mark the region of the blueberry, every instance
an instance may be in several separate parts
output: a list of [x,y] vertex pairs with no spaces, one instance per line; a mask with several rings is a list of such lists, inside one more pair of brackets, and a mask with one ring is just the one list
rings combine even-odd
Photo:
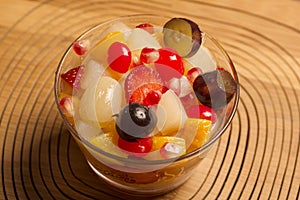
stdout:
[[136,141],[141,138],[146,138],[153,130],[156,125],[157,121],[157,119],[155,113],[150,109],[138,103],[130,103],[123,108],[117,118],[116,125],[116,129],[119,136],[123,139],[127,141]]

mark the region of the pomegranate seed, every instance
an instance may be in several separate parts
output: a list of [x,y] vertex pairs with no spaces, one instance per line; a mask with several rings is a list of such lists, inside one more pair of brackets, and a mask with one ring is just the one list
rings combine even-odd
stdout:
[[202,74],[202,70],[200,68],[196,67],[192,68],[187,72],[187,77],[190,82],[193,83],[196,78],[197,77]]
[[142,65],[142,62],[140,60],[140,56],[136,54],[132,54],[132,64],[131,68],[134,68]]
[[81,56],[85,54],[86,53],[90,46],[90,41],[88,40],[79,40],[75,42],[74,42],[73,46],[73,50],[74,50],[76,54]]
[[150,91],[147,95],[143,102],[143,105],[147,106],[159,104],[158,103],[161,98],[161,94],[162,95],[159,91]]
[[67,117],[71,117],[74,116],[74,109],[72,97],[67,96],[63,98],[60,101],[60,106],[63,112]]
[[143,29],[149,33],[152,34],[154,33],[154,28],[152,24],[146,23],[142,23],[144,24],[140,24],[136,26],[136,28],[140,28]]
[[225,70],[225,68],[221,67],[217,67],[216,70]]
[[164,85],[163,87],[162,85],[162,94],[163,94],[169,90],[169,88],[168,87]]
[[146,48],[148,47],[144,48],[143,48],[140,55],[140,61],[145,64],[148,64],[153,63],[158,60],[159,56],[160,56],[158,51],[156,49],[152,48]]

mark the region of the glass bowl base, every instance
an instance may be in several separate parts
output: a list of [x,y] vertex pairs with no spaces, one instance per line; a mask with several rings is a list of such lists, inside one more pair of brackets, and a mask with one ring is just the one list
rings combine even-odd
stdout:
[[173,190],[177,188],[183,184],[191,177],[192,173],[186,174],[180,177],[177,177],[177,180],[170,183],[166,182],[162,184],[157,183],[156,185],[152,184],[148,186],[147,185],[137,184],[134,186],[130,186],[124,185],[113,180],[109,178],[105,175],[99,171],[88,161],[87,161],[91,169],[103,180],[111,186],[114,186],[110,188],[128,196],[139,197],[150,197],[162,195],[172,191]]

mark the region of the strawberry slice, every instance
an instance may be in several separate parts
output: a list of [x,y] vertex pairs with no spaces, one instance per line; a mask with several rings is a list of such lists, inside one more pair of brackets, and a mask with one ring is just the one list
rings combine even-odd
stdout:
[[61,77],[64,82],[71,87],[71,89],[77,92],[80,88],[80,84],[83,74],[84,70],[84,66],[82,65],[79,66],[71,69],[70,70],[63,74],[61,74]]
[[[149,102],[149,98],[145,98],[149,95],[153,95],[153,93],[157,93],[159,97],[159,94],[163,93],[164,88],[162,79],[160,78],[158,73],[154,70],[150,68],[143,65],[142,65],[133,69],[128,75],[125,81],[124,88],[125,86],[125,92],[126,98],[130,103],[133,102],[139,103],[143,105],[147,106],[151,105],[151,102]],[[154,98],[153,104],[158,104],[158,99]]]

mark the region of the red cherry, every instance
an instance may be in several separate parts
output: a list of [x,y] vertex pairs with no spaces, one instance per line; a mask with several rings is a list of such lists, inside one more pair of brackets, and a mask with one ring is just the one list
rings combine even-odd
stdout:
[[142,23],[144,24],[140,24],[136,26],[136,28],[140,28],[143,29],[149,33],[152,34],[154,33],[154,28],[152,24],[146,23]]
[[159,100],[160,102],[161,96],[162,94],[158,91],[150,91],[145,98],[143,102],[144,107],[145,106],[149,106],[158,104]]
[[195,67],[191,68],[190,70],[188,70],[187,74],[187,78],[192,84],[196,78],[200,75],[202,74],[202,70],[201,69],[197,67]]
[[137,141],[131,142],[127,141],[119,137],[118,142],[118,146],[122,149],[126,151],[132,155],[139,156],[143,156],[151,151],[152,147],[153,141],[151,137],[148,137],[135,140]]
[[158,50],[159,54],[159,58],[155,63],[155,67],[158,72],[162,78],[163,80],[168,81],[173,78],[180,78],[184,73],[184,65],[182,59],[178,53],[174,50],[170,48],[162,48]]
[[148,48],[146,47],[142,49],[140,56],[140,62],[145,63],[143,64],[148,64],[153,63],[158,60],[159,56],[160,56],[158,51],[157,50],[153,48]]
[[90,41],[88,40],[79,40],[75,42],[74,41],[73,48],[73,49],[77,55],[81,55],[80,56],[85,54],[89,48],[90,44]]
[[199,118],[203,119],[210,120],[213,122],[211,123],[215,123],[217,119],[217,116],[214,110],[213,109],[203,105],[194,105],[189,108],[186,113],[187,113],[188,117],[193,118]]
[[112,43],[108,50],[108,58],[107,58],[110,68],[115,71],[121,73],[126,73],[128,70],[130,66],[132,58],[131,52],[127,46],[127,45],[124,44],[119,42],[115,42],[113,43]]

